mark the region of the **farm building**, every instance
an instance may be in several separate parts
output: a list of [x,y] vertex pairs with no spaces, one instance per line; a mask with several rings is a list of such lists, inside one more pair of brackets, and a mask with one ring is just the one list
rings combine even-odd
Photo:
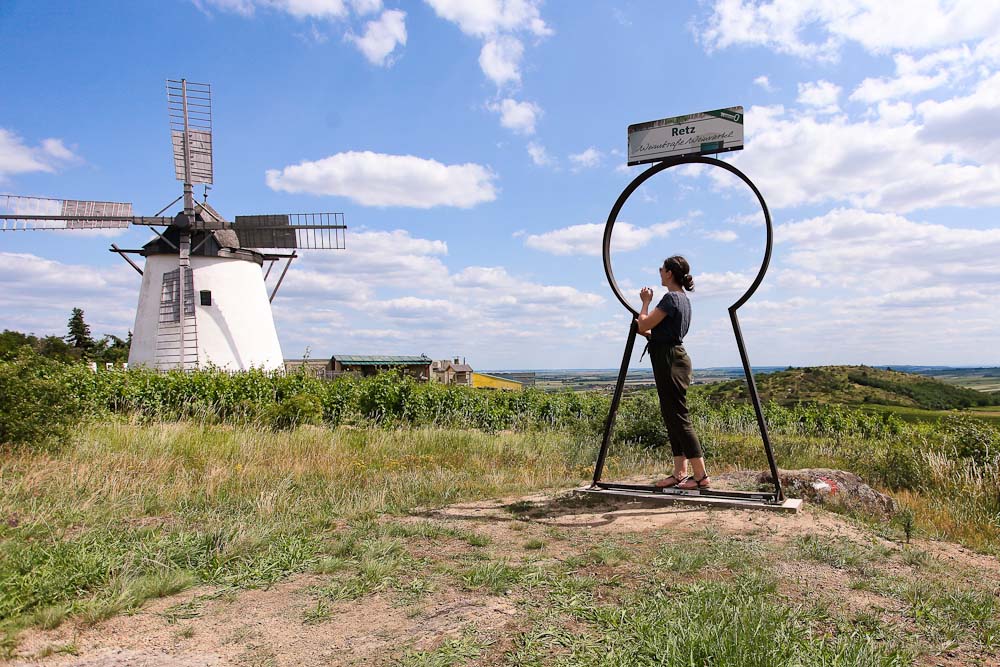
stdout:
[[306,375],[313,376],[323,379],[329,379],[333,377],[333,368],[331,359],[318,358],[320,359],[285,359],[284,362],[286,373],[293,373],[304,372]]
[[472,367],[465,363],[466,360],[456,357],[452,360],[438,360],[434,361],[431,367],[432,379],[437,382],[456,385],[472,386],[472,379],[473,371]]
[[334,355],[331,360],[333,374],[352,372],[367,376],[390,370],[400,370],[405,374],[422,381],[428,381],[431,377],[431,368],[432,360],[425,355],[413,356],[357,355]]
[[524,388],[521,382],[489,374],[473,372],[472,377],[472,386],[478,388],[483,388],[502,389],[516,391],[520,391]]

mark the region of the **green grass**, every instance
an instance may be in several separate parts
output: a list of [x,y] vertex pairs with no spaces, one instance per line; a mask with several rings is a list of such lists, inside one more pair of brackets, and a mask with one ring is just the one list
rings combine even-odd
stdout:
[[[409,508],[564,486],[584,468],[588,453],[562,433],[493,435],[464,431],[421,430],[407,431],[301,429],[290,435],[247,428],[202,427],[192,424],[142,426],[112,423],[87,426],[69,448],[56,455],[22,453],[5,458],[0,484],[0,574],[0,628],[9,632],[30,624],[49,626],[70,615],[90,622],[140,606],[145,599],[172,593],[196,583],[239,588],[265,586],[293,573],[315,568],[334,569],[332,558],[353,558],[359,536],[337,528],[338,521],[380,513],[400,513]],[[355,595],[381,583],[374,557],[363,581],[344,582],[340,596]],[[418,538],[450,533],[430,524],[396,525],[389,532]],[[487,545],[488,537],[463,531],[461,537],[473,545]]]
[[595,598],[581,598],[571,607],[573,616],[586,628],[584,633],[553,634],[547,637],[523,637],[517,642],[523,660],[563,654],[556,660],[544,664],[592,666],[673,665],[703,665],[743,667],[770,667],[774,665],[831,666],[899,666],[912,664],[911,652],[898,642],[878,642],[859,630],[833,635],[824,630],[830,621],[822,609],[796,607],[784,603],[776,593],[773,580],[758,573],[744,573],[729,581],[698,582],[657,590],[643,590],[621,602],[604,605]]
[[506,561],[488,561],[468,568],[461,573],[460,578],[464,587],[469,590],[484,590],[496,595],[505,595],[515,586],[532,578],[534,572],[525,566],[514,565]]
[[476,636],[473,628],[458,638],[446,639],[438,648],[427,651],[414,651],[408,653],[396,663],[400,667],[455,667],[466,664],[470,660],[477,658],[483,654],[487,647],[483,639]]
[[906,578],[894,576],[863,579],[853,582],[852,587],[870,591],[898,601],[902,606],[904,615],[918,625],[929,643],[936,644],[961,642],[973,645],[986,652],[1000,650],[1000,604],[995,593],[965,584],[957,584],[946,578]]
[[[575,431],[543,430],[494,434],[467,430],[302,427],[282,434],[254,427],[190,423],[146,424],[115,422],[84,424],[73,439],[51,452],[5,451],[0,476],[0,622],[5,650],[12,650],[14,632],[26,626],[55,627],[69,619],[86,623],[139,608],[145,601],[204,583],[219,591],[266,586],[298,572],[313,572],[329,578],[316,598],[315,623],[336,603],[387,590],[405,600],[419,599],[440,583],[433,577],[415,576],[407,546],[446,542],[484,560],[459,567],[459,586],[500,595],[537,585],[540,573],[519,563],[489,561],[490,536],[437,521],[374,518],[406,514],[414,509],[574,486],[589,478],[598,440]],[[945,429],[832,408],[767,407],[772,438],[781,467],[823,466],[849,468],[854,461],[865,461],[862,474],[875,483],[902,480],[896,498],[914,513],[917,535],[955,540],[985,551],[999,551],[1000,463],[953,456],[960,437],[977,430]],[[765,464],[752,414],[740,405],[714,409],[695,403],[695,421],[714,470],[727,466],[762,469]],[[707,533],[679,545],[666,544],[647,556],[667,572],[748,572],[761,544]],[[587,569],[636,567],[632,546],[616,539],[589,544],[564,562],[576,578],[559,585],[583,595],[594,586]],[[881,556],[873,547],[805,537],[794,546],[797,556],[852,570],[868,567]],[[606,478],[663,470],[670,452],[618,444],[607,461]],[[526,532],[515,542],[528,550],[546,547],[531,520],[546,509],[534,502],[508,504],[505,526]],[[174,622],[197,617],[201,603],[197,599],[164,612]],[[915,550],[899,557],[914,570],[934,569]],[[650,398],[635,396],[632,430],[644,433],[640,411]],[[569,532],[549,528],[543,538],[562,543]]]
[[806,534],[796,538],[795,543],[799,556],[805,559],[813,560],[840,569],[861,569],[874,559],[887,556],[887,552],[876,547],[859,544],[845,537],[830,538],[812,534]]

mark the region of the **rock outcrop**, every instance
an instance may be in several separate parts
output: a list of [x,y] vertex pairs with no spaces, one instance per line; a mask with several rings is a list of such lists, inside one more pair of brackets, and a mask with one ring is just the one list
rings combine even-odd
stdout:
[[[785,494],[790,497],[797,497],[813,503],[886,516],[892,515],[896,510],[896,503],[894,499],[873,489],[856,474],[841,470],[821,468],[794,470],[779,470],[779,474]],[[762,486],[773,486],[773,479],[769,471],[758,473],[756,481]]]

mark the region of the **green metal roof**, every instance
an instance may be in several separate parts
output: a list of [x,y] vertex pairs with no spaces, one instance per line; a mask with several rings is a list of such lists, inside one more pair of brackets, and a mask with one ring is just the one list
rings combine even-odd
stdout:
[[413,356],[356,355],[333,355],[332,359],[344,365],[418,365],[430,364],[432,360],[425,355]]

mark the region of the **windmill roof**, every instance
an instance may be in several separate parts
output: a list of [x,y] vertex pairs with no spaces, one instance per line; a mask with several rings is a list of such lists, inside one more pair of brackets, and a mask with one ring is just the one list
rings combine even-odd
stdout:
[[227,248],[241,248],[238,236],[235,230],[227,229],[225,230],[217,230],[213,232],[214,237],[219,246]]
[[202,202],[195,202],[195,208],[197,212],[201,214],[202,219],[206,221],[221,222],[225,221],[222,215],[217,212],[206,200]]
[[333,355],[332,359],[342,364],[359,365],[413,365],[418,364],[422,365],[431,363],[431,359],[425,355],[413,356],[415,355],[403,356],[371,355]]

